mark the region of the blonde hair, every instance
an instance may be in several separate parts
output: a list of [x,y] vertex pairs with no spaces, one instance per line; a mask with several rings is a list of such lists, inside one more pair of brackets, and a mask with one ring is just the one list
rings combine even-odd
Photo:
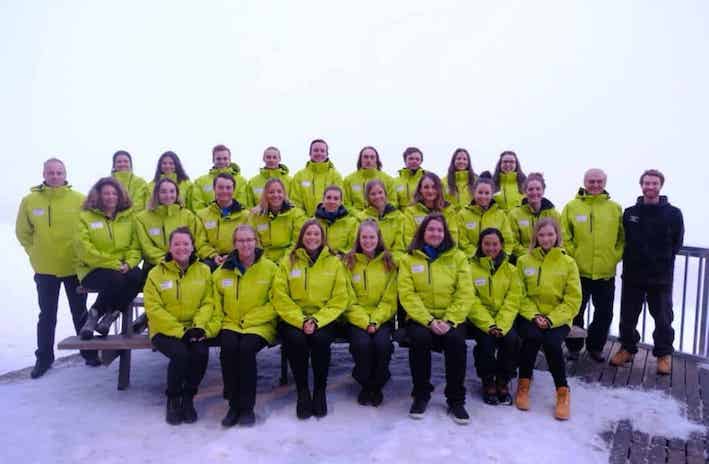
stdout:
[[538,246],[538,242],[537,237],[539,231],[544,227],[551,226],[554,230],[557,237],[554,246],[556,247],[560,247],[563,245],[563,241],[560,227],[558,222],[554,218],[549,217],[541,219],[535,224],[534,229],[530,243],[530,252]]
[[283,199],[283,206],[290,204],[285,186],[283,182],[280,178],[275,177],[268,180],[265,184],[260,197],[258,205],[260,209],[260,214],[265,215],[269,212],[269,206],[267,197],[267,193],[271,185],[276,184],[276,183],[280,185],[283,191],[284,198]]

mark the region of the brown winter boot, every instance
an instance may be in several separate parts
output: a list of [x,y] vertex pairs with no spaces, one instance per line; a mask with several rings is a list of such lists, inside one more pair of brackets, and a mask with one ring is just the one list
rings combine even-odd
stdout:
[[570,416],[570,392],[568,387],[559,387],[557,390],[557,401],[555,411],[555,418],[559,420],[568,420]]
[[634,356],[633,354],[621,348],[610,360],[610,365],[618,367],[621,367],[632,360]]
[[671,355],[665,355],[657,358],[657,374],[665,375],[669,375],[671,372]]
[[527,378],[519,378],[518,380],[516,397],[515,398],[515,403],[518,409],[523,410],[528,410],[530,406],[529,390],[530,390],[531,379]]

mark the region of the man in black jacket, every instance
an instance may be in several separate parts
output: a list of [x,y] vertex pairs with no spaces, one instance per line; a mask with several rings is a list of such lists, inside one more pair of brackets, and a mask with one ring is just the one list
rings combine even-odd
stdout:
[[623,222],[625,233],[625,246],[623,258],[620,329],[620,339],[622,347],[611,360],[612,365],[620,366],[631,360],[636,352],[640,336],[636,328],[642,309],[643,301],[647,301],[649,310],[655,322],[653,355],[657,357],[657,373],[662,374],[670,374],[674,339],[672,299],[672,292],[675,257],[682,245],[684,232],[683,218],[680,210],[669,204],[666,196],[661,196],[660,191],[664,183],[664,174],[654,169],[645,171],[639,179],[643,195],[637,199],[637,203],[624,211]]

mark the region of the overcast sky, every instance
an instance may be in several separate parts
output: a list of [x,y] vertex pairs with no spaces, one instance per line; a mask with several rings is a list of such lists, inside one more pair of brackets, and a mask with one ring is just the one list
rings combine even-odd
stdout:
[[159,154],[170,148],[178,153],[191,177],[198,177],[210,167],[210,148],[217,143],[228,144],[247,177],[257,173],[262,151],[268,144],[281,147],[285,163],[295,171],[305,164],[309,139],[323,137],[330,143],[332,160],[344,176],[355,169],[356,154],[364,144],[378,147],[388,173],[401,167],[401,151],[411,144],[424,149],[424,167],[443,174],[455,147],[469,148],[476,170],[491,169],[502,149],[516,150],[526,171],[543,171],[547,178],[547,196],[561,208],[574,194],[587,167],[603,167],[609,174],[608,190],[617,201],[627,207],[639,192],[637,178],[643,169],[655,166],[667,174],[666,194],[685,212],[687,243],[709,245],[709,214],[707,208],[707,134],[709,130],[709,1],[481,2],[424,1],[292,2],[64,1],[60,2],[0,0],[0,109],[2,168],[0,178],[7,192],[0,201],[0,222],[13,222],[21,195],[41,180],[41,161],[52,155],[66,160],[71,183],[83,191],[110,169],[110,155],[119,148],[133,153],[136,173],[151,177]]

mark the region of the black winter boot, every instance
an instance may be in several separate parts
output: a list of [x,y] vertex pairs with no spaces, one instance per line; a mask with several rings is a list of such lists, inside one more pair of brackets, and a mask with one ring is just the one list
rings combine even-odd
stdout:
[[237,424],[239,420],[239,409],[235,406],[230,406],[227,413],[221,422],[221,425],[225,427],[231,427]]
[[166,422],[171,425],[178,425],[182,422],[183,418],[182,409],[182,399],[178,396],[173,397],[168,397],[167,401],[166,412]]
[[140,334],[144,332],[148,325],[147,316],[144,312],[136,318],[133,322],[132,327],[134,334]]
[[198,416],[193,402],[194,394],[192,393],[184,393],[182,397],[182,419],[184,423],[193,423],[198,420]]
[[326,389],[323,387],[319,387],[314,389],[313,393],[312,406],[313,415],[319,418],[323,417],[327,415],[327,410]]
[[91,339],[93,337],[93,333],[96,328],[97,323],[101,315],[98,309],[93,306],[88,312],[86,321],[80,331],[80,339],[85,340]]
[[101,336],[105,336],[109,333],[111,325],[117,320],[121,313],[121,312],[117,310],[112,310],[103,315],[97,325],[95,329]]

